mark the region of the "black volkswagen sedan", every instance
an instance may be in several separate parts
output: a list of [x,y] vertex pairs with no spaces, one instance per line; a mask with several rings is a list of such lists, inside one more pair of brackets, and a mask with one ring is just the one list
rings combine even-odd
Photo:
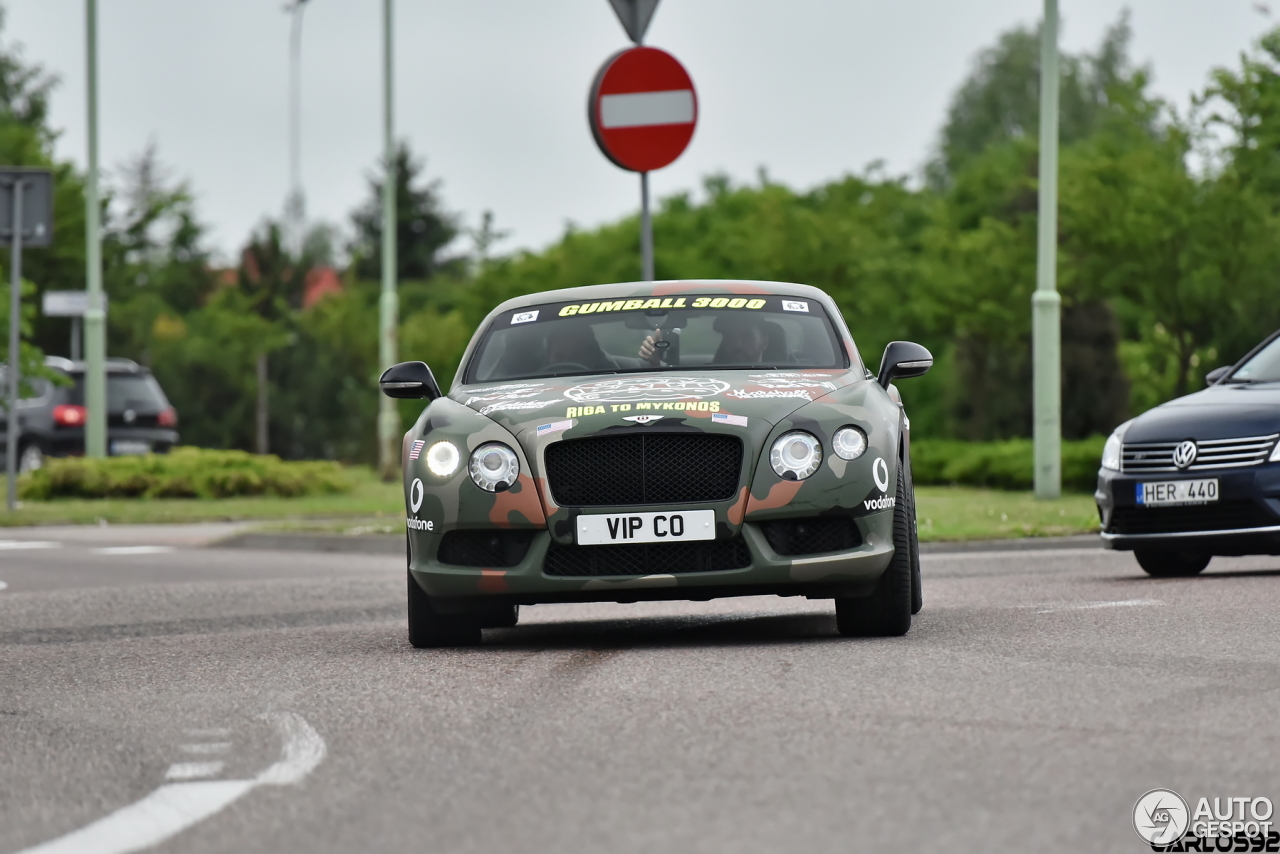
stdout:
[[1095,498],[1100,512],[1104,545],[1110,549],[1131,550],[1146,573],[1159,577],[1193,575],[1202,571],[1213,557],[1280,553],[1280,330],[1231,367],[1220,368],[1207,375],[1208,388],[1157,407],[1117,427],[1105,445]]

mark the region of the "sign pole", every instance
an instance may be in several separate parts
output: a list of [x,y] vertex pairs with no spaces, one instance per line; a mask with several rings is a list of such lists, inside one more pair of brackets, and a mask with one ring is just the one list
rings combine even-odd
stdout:
[[7,509],[12,513],[16,508],[17,451],[21,433],[18,406],[21,367],[19,358],[21,297],[22,207],[23,179],[13,181],[13,224],[11,246],[11,278],[10,315],[7,374],[9,379],[6,426]]
[[[383,72],[384,106],[384,168],[382,234],[382,287],[380,301],[379,359],[384,370],[397,361],[398,295],[397,288],[396,201],[397,183],[393,112],[393,13],[392,0],[384,0],[384,63]],[[378,420],[379,454],[379,470],[382,477],[389,480],[399,475],[400,453],[398,438],[400,431],[399,413],[395,400],[382,395]]]
[[101,240],[98,157],[97,52],[96,0],[86,0],[86,44],[88,134],[88,172],[85,191],[86,205],[86,245],[88,306],[84,315],[85,377],[84,381],[86,413],[85,436],[85,453],[87,457],[106,457],[106,402],[105,361],[106,356],[105,325],[101,269]]
[[651,215],[650,210],[649,171],[642,171],[640,175],[641,197],[641,243],[642,281],[653,281],[655,277],[654,266],[654,250]]
[[1037,270],[1037,286],[1032,299],[1033,323],[1034,433],[1035,494],[1038,499],[1054,499],[1061,495],[1061,339],[1060,314],[1061,298],[1056,287],[1059,76],[1058,71],[1058,0],[1044,0],[1044,17],[1042,25],[1040,105],[1039,196]]

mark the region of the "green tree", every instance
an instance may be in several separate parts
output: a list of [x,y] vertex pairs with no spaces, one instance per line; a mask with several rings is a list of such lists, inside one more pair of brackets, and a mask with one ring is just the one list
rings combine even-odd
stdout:
[[[439,179],[423,184],[420,179],[425,168],[424,162],[413,155],[407,144],[401,143],[395,154],[396,203],[397,280],[426,280],[441,272],[461,272],[465,259],[459,256],[447,256],[444,251],[461,233],[459,216],[445,210],[440,195]],[[380,175],[369,177],[370,197],[351,216],[356,235],[350,249],[357,276],[369,280],[380,280],[382,268],[383,181]]]

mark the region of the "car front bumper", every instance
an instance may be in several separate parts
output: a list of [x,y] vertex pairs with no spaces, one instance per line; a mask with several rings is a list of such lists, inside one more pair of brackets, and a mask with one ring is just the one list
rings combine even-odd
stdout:
[[410,570],[422,589],[437,600],[436,606],[447,613],[451,600],[461,609],[478,598],[524,604],[559,602],[625,602],[672,599],[699,600],[742,595],[801,595],[817,598],[868,595],[893,557],[892,510],[855,518],[863,544],[846,551],[799,556],[780,555],[771,548],[759,525],[748,522],[739,531],[750,554],[750,565],[737,569],[669,574],[658,571],[646,576],[563,576],[546,574],[544,567],[553,538],[547,529],[535,530],[528,551],[517,565],[498,569],[457,566],[434,561],[432,536],[410,532]]
[[[1100,470],[1095,498],[1102,524],[1101,536],[1104,547],[1117,550],[1130,550],[1146,548],[1174,549],[1218,556],[1234,556],[1256,554],[1280,554],[1280,462],[1245,468],[1212,469],[1184,472],[1158,472],[1128,474],[1105,469]],[[1218,502],[1146,508],[1136,502],[1138,484],[1159,481],[1197,480],[1211,478],[1219,480]]]

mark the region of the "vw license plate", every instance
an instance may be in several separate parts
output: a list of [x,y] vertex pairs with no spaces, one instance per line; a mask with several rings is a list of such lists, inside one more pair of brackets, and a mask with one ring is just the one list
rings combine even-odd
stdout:
[[129,440],[116,440],[111,442],[110,447],[110,454],[114,456],[133,455],[143,455],[151,453],[152,448],[150,443],[145,441]]
[[629,543],[658,543],[675,541],[708,540],[715,538],[715,510],[695,510],[674,512],[652,512],[625,514],[580,515],[577,519],[577,541],[579,545]]
[[1148,506],[1186,504],[1215,502],[1219,500],[1218,479],[1213,479],[1137,483],[1136,488],[1136,504]]

